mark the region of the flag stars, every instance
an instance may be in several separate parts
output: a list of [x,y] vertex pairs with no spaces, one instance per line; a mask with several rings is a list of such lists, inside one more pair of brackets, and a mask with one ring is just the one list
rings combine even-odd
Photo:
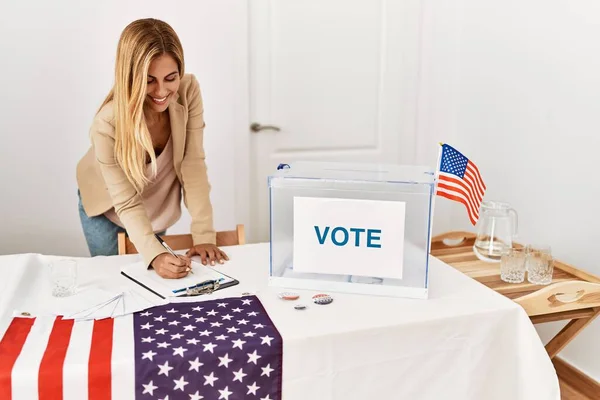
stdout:
[[198,312],[202,310],[204,308],[202,307],[197,306],[191,309],[194,311],[198,311]]
[[225,368],[228,368],[229,362],[230,364],[233,360],[228,357],[228,353],[227,355],[226,353],[224,357],[219,357],[220,362],[218,367],[225,366]]
[[188,313],[184,313],[186,314],[181,314],[181,317],[184,318],[188,319],[192,316]]
[[215,337],[216,340],[225,340],[229,337],[227,336],[222,334],[220,335]]
[[229,327],[231,328],[227,328],[228,333],[237,333],[239,330],[239,328],[233,327]]
[[253,300],[247,299],[243,299],[245,300],[242,300],[243,305],[250,305],[252,301]]
[[157,345],[158,348],[166,348],[170,346],[171,344],[167,342],[162,342]]
[[237,321],[239,325],[247,325],[249,321],[248,321],[244,319],[240,320]]
[[234,377],[233,381],[235,382],[236,381],[242,382],[244,377],[248,375],[244,373],[242,368],[240,368],[237,372],[233,371]]
[[188,361],[190,365],[189,370],[189,371],[193,370],[197,372],[199,372],[199,368],[204,365],[203,363],[199,362],[199,357],[196,357],[195,360],[192,361]]
[[199,391],[197,391],[193,394],[190,394],[190,400],[200,400],[204,399],[204,396],[201,396],[199,393]]
[[142,353],[142,360],[146,359],[150,359],[148,360],[153,361],[153,357],[159,353],[153,352],[152,350],[145,353]]
[[233,348],[237,348],[236,347],[242,350],[243,350],[243,344],[244,344],[247,342],[240,339],[237,339],[232,341],[233,345],[232,349]]
[[142,316],[146,317],[152,315],[152,313],[147,311],[146,312],[139,314]]
[[254,332],[245,332],[244,335],[246,337],[253,337],[257,334]]
[[183,376],[180,376],[182,377],[178,380],[173,380],[173,381],[175,384],[175,386],[173,390],[179,390],[184,391],[184,387],[189,383],[185,381]]
[[229,321],[234,317],[230,315],[228,314],[224,316],[222,316],[222,320],[227,320]]
[[259,323],[260,324],[254,324],[254,326],[257,330],[258,329],[266,327],[264,325]]
[[262,376],[267,375],[265,376],[270,377],[270,373],[274,371],[274,369],[270,368],[270,364],[269,364],[265,367],[260,368],[262,369],[261,377]]
[[174,348],[173,356],[178,355],[182,357],[184,357],[184,352],[188,350],[187,349],[180,346],[178,348]]
[[217,345],[210,343],[206,344],[204,344],[204,350],[202,351],[206,352],[208,351],[214,354],[214,348],[218,347],[217,346]]
[[264,336],[260,338],[262,339],[261,345],[268,344],[266,345],[271,346],[271,341],[275,339],[271,337],[267,335],[268,336]]
[[256,382],[255,382],[251,385],[247,385],[248,390],[247,395],[250,394],[257,395],[256,391],[260,388],[260,387],[256,385]]
[[182,334],[176,333],[178,334],[171,335],[172,340],[180,339],[184,336]]
[[147,384],[142,384],[143,388],[144,388],[143,393],[144,394],[150,394],[152,397],[153,395],[153,391],[157,389],[158,387],[153,385],[153,381],[151,381]]
[[227,386],[222,390],[218,390],[220,394],[219,399],[228,400],[229,400],[229,396],[234,393],[228,390],[228,386]]
[[179,323],[180,325],[180,322],[176,320],[174,321],[172,321],[168,323],[168,325],[177,326]]
[[209,336],[212,332],[207,330],[203,330],[205,331],[199,332],[200,336]]
[[256,350],[252,353],[247,353],[248,357],[248,363],[252,362],[253,363],[256,365],[259,358],[263,357],[259,355],[258,355]]
[[249,316],[257,316],[258,314],[258,312],[254,312],[253,310],[253,312],[249,312],[248,315]]
[[192,325],[188,325],[184,327],[184,331],[194,331],[192,330],[196,329],[196,327]]
[[156,317],[154,317],[154,320],[158,322],[161,322],[165,320],[166,318],[161,315],[162,316]]
[[218,307],[226,307],[228,303],[220,303],[219,302]]
[[174,309],[176,308],[171,308],[173,309],[167,310],[167,313],[174,313],[178,312]]
[[200,343],[200,341],[194,338],[190,339],[187,339],[187,343],[189,344],[196,345],[199,343]]
[[198,317],[200,318],[196,318],[195,320],[198,324],[200,322],[203,323],[207,320],[203,317]]
[[163,328],[160,329],[156,330],[156,334],[159,335],[159,334],[162,335],[166,334],[169,331]]
[[147,338],[142,338],[142,343],[151,343],[156,340],[155,339],[151,337],[145,337]]
[[215,316],[219,313],[213,309],[214,310],[212,310],[208,312],[207,313],[208,316]]
[[214,372],[211,372],[211,374],[207,376],[204,376],[205,380],[204,386],[209,385],[213,387],[214,387],[214,383],[220,378],[218,378],[214,376]]
[[234,309],[232,309],[232,313],[233,312],[239,313],[243,310],[238,307]]
[[166,376],[168,376],[170,371],[173,370],[173,367],[169,366],[169,364],[167,360],[163,365],[158,365],[159,369],[159,371],[158,375],[162,375],[163,374]]
[[223,324],[219,322],[213,322],[212,324],[211,322],[211,327],[221,327]]
[[144,330],[148,330],[154,326],[154,325],[149,324],[151,323],[147,323],[145,324],[140,326],[140,328]]

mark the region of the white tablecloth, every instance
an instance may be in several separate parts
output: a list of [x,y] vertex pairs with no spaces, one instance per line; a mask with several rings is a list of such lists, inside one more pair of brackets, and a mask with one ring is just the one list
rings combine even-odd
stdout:
[[[314,292],[300,291],[301,299],[295,302],[280,300],[277,295],[282,289],[268,286],[269,249],[267,244],[254,244],[227,248],[231,261],[219,269],[241,281],[238,286],[218,291],[206,299],[237,296],[244,292],[252,292],[259,297],[283,337],[283,399],[288,400],[416,399],[531,400],[560,399],[559,387],[555,370],[535,330],[525,312],[513,302],[471,279],[435,258],[430,259],[430,297],[427,301],[334,293],[334,303],[327,305],[312,305],[310,298]],[[47,266],[53,257],[29,254],[0,256],[0,338],[6,330],[15,311],[41,312],[51,297]],[[80,289],[100,284],[140,288],[119,274],[120,266],[140,260],[138,255],[130,256],[83,258],[78,259]],[[119,384],[114,385],[112,398],[130,398],[132,380],[131,359],[113,365],[113,373],[119,376]],[[63,380],[77,379],[77,369],[65,365]],[[29,381],[22,376],[15,384],[35,386],[35,372]],[[299,302],[309,307],[299,312],[292,307]]]

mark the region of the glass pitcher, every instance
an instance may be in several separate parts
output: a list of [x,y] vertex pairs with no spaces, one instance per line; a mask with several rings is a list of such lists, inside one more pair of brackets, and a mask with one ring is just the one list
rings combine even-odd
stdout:
[[502,251],[512,247],[513,238],[517,235],[518,225],[518,216],[516,211],[507,203],[491,201],[485,201],[481,206],[476,239],[473,248],[474,252],[479,259],[489,262],[500,262]]

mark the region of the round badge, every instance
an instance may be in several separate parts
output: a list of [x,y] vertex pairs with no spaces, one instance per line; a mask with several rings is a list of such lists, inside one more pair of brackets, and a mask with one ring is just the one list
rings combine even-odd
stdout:
[[300,297],[297,293],[289,292],[283,292],[279,293],[279,298],[285,300],[296,300]]
[[297,310],[305,310],[306,308],[306,306],[305,305],[297,304],[299,305],[295,305],[294,308]]
[[333,302],[333,298],[329,295],[325,294],[317,294],[312,297],[314,303],[317,304],[324,305],[329,304]]

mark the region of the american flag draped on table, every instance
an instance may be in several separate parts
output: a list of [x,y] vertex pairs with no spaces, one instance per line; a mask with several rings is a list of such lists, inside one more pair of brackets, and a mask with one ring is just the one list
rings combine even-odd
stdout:
[[478,168],[473,162],[451,146],[446,144],[442,144],[437,189],[437,195],[462,203],[466,207],[469,218],[472,224],[475,225],[479,217],[479,211],[486,188]]
[[280,400],[282,381],[282,338],[256,295],[190,303],[174,303],[157,307],[129,316],[93,321],[75,321],[58,318],[14,318],[0,342],[0,396],[3,400],[20,399],[85,399],[102,400],[106,399],[223,400],[251,399],[264,400]]

